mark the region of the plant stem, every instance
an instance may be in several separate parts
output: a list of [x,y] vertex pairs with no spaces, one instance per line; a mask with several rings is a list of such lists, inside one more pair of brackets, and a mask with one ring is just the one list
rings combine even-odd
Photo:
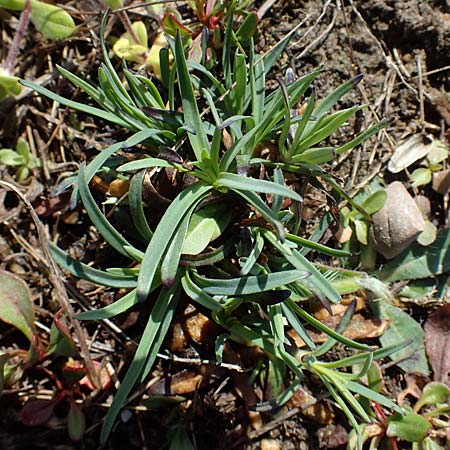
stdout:
[[118,11],[118,13],[119,17],[127,32],[135,42],[137,44],[141,44],[141,43],[133,28],[129,18],[126,12],[127,11]]
[[23,37],[28,26],[29,20],[30,19],[31,5],[30,0],[26,0],[25,8],[21,13],[19,21],[19,26],[15,34],[11,48],[10,48],[4,65],[4,69],[9,73],[12,74],[17,56],[20,48],[20,44]]

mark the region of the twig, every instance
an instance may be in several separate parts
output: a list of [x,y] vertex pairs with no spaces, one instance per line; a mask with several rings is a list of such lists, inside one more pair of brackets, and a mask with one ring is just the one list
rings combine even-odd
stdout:
[[26,0],[25,7],[21,13],[20,17],[19,26],[15,34],[11,48],[10,48],[4,65],[4,69],[9,73],[12,73],[14,68],[15,63],[20,47],[20,43],[24,35],[29,23],[31,9],[31,5],[30,0]]
[[257,15],[259,19],[262,19],[267,12],[273,5],[276,1],[277,0],[265,0],[264,2],[257,11]]
[[422,66],[419,54],[416,58],[416,62],[417,66],[419,83],[419,91],[420,113],[420,122],[423,129],[425,125],[424,101],[423,88]]
[[304,49],[300,54],[295,57],[296,60],[301,59],[304,55],[308,53],[313,49],[327,37],[327,36],[332,30],[335,24],[336,19],[337,15],[337,11],[335,10],[333,14],[333,16],[330,23],[326,29],[315,39],[306,47]]
[[245,372],[244,368],[236,364],[224,363],[220,363],[220,364],[215,361],[202,359],[198,358],[185,358],[179,357],[175,355],[169,355],[158,353],[158,357],[165,360],[169,360],[174,362],[193,365],[205,365],[214,366],[238,372]]

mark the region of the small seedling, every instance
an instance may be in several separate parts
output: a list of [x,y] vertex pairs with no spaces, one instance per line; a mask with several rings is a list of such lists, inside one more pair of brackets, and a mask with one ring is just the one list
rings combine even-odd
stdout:
[[33,155],[26,140],[22,138],[19,138],[16,145],[15,149],[7,149],[9,148],[0,149],[0,164],[12,167],[16,169],[15,177],[18,182],[24,182],[33,170],[41,166],[40,160]]

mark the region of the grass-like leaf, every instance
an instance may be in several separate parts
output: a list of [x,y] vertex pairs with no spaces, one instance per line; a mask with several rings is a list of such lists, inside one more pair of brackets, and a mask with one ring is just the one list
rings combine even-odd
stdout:
[[25,80],[18,81],[24,86],[30,88],[38,93],[47,97],[63,105],[85,113],[88,115],[98,117],[112,123],[114,123],[122,127],[127,128],[127,122],[122,119],[116,114],[88,105],[76,102],[72,100],[63,97],[35,83]]
[[115,316],[121,313],[126,311],[133,306],[138,303],[136,293],[135,289],[111,304],[102,308],[94,310],[82,312],[76,315],[76,319],[81,320],[101,320],[110,318]]
[[182,103],[185,122],[187,123],[195,129],[195,134],[189,133],[189,140],[192,146],[196,159],[201,161],[202,150],[206,150],[209,151],[209,146],[203,125],[203,121],[200,116],[191,81],[191,78],[187,67],[181,36],[178,31],[175,41],[175,57],[178,76],[178,81]]
[[125,172],[145,169],[153,167],[170,167],[170,168],[174,167],[174,163],[172,163],[160,158],[148,157],[142,159],[134,161],[129,162],[122,165],[117,168],[117,171],[121,172]]
[[247,295],[270,290],[285,286],[293,282],[306,278],[309,274],[305,271],[294,270],[272,273],[264,275],[225,279],[211,279],[202,277],[194,273],[194,278],[197,284],[207,293],[213,295]]
[[145,171],[141,171],[132,177],[130,184],[128,195],[130,213],[136,228],[144,240],[148,241],[152,238],[153,234],[147,221],[144,210],[144,204],[142,196],[142,185],[145,174]]
[[202,289],[195,284],[192,280],[187,270],[185,274],[181,279],[182,285],[185,292],[189,297],[197,303],[208,309],[212,311],[219,311],[223,309],[219,302],[215,301],[213,297],[209,295]]
[[302,201],[302,198],[299,194],[283,185],[269,181],[252,178],[230,173],[221,173],[214,184],[217,188],[224,187],[237,191],[238,190],[252,191],[256,192],[282,196],[283,197],[290,198],[296,201]]
[[296,268],[295,269],[308,271],[311,275],[306,284],[314,291],[325,296],[330,301],[336,303],[340,302],[340,294],[312,263],[305,258],[301,253],[294,249],[291,249],[284,244],[278,241],[274,235],[267,230],[263,230],[263,234],[266,238],[276,249],[282,253],[286,260]]
[[295,312],[299,316],[315,328],[325,333],[329,336],[335,339],[343,344],[353,348],[364,350],[372,350],[368,345],[359,343],[355,341],[351,340],[340,334],[336,332],[315,318],[315,317],[308,313],[294,302],[288,298],[287,302],[291,310]]
[[133,276],[121,275],[114,274],[95,269],[72,258],[66,253],[50,242],[49,244],[52,255],[56,263],[61,267],[76,277],[89,281],[96,284],[107,286],[111,288],[135,288],[137,284],[137,277]]
[[[133,247],[116,229],[106,218],[97,205],[90,191],[86,177],[86,168],[85,164],[80,165],[79,178],[79,183],[78,185],[81,198],[89,216],[96,228],[109,244],[117,251],[125,256],[130,257],[130,253],[125,248],[126,246]],[[137,249],[135,249],[134,255],[139,254],[143,259],[143,254]]]
[[135,354],[132,362],[125,376],[106,416],[102,429],[100,439],[101,444],[104,444],[114,424],[115,420],[132,389],[138,380],[142,380],[148,371],[147,367],[152,366],[164,337],[173,316],[179,294],[178,285],[173,288],[167,289],[162,289],[160,294],[153,308]]
[[138,280],[138,297],[140,301],[144,301],[150,291],[151,286],[158,269],[160,263],[169,245],[178,226],[190,209],[199,203],[208,193],[212,188],[201,181],[190,186],[183,191],[174,199],[159,223],[147,248],[142,264]]

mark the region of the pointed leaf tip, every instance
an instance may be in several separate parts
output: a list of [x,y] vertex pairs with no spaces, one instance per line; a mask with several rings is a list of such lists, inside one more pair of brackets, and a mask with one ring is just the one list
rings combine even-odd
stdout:
[[355,86],[361,82],[363,78],[363,74],[359,74],[352,79],[353,86]]

